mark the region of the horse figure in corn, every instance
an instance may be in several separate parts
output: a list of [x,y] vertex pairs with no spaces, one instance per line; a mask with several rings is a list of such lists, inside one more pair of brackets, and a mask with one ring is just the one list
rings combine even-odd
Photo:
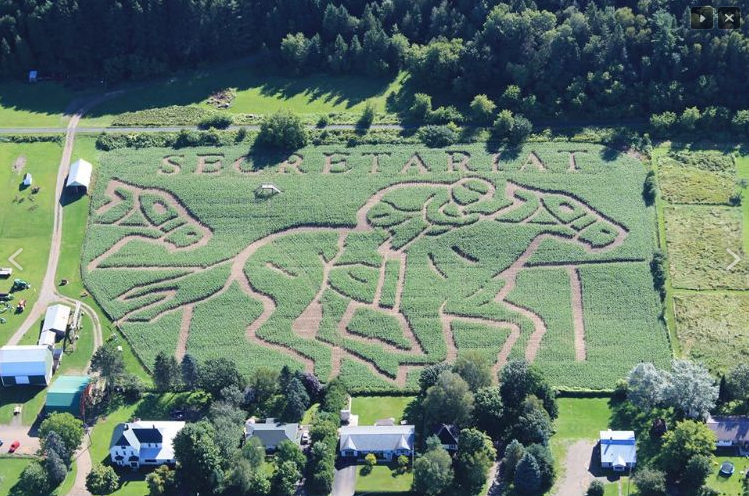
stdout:
[[[457,357],[458,349],[454,335],[455,326],[472,327],[504,339],[494,361],[496,370],[513,355],[533,361],[547,327],[539,315],[508,300],[519,273],[541,246],[554,249],[555,242],[574,244],[587,253],[600,253],[620,246],[628,234],[625,228],[568,193],[546,191],[507,181],[499,188],[486,179],[467,177],[451,183],[403,182],[379,190],[358,210],[354,226],[342,228],[303,226],[280,231],[252,242],[237,255],[206,268],[182,263],[178,255],[210,243],[211,230],[197,221],[176,198],[166,191],[143,189],[112,180],[106,192],[112,200],[95,212],[95,221],[121,227],[120,239],[88,264],[87,271],[121,271],[127,263],[127,245],[134,240],[161,245],[179,262],[158,281],[132,287],[112,296],[123,306],[120,322],[150,321],[198,301],[180,294],[185,288],[206,286],[201,278],[211,271],[225,271],[225,283],[199,296],[202,303],[237,283],[248,296],[263,303],[263,312],[246,328],[249,341],[291,355],[324,380],[339,374],[342,358],[359,361],[379,377],[403,386],[411,368]],[[573,311],[577,361],[585,359],[579,276],[574,262],[549,263],[548,254],[542,265],[568,268],[573,292]],[[130,266],[133,271],[165,270],[162,259],[152,267]]]

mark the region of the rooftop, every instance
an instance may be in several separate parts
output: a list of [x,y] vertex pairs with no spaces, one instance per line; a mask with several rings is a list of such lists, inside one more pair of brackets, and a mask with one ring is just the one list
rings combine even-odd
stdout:
[[718,441],[749,442],[749,417],[743,416],[718,416],[716,417],[709,417],[707,421],[707,425],[716,435]]
[[634,431],[616,431],[608,430],[606,431],[600,431],[600,453],[601,463],[610,463],[615,466],[626,466],[627,463],[636,463],[636,441]]
[[12,346],[8,345],[0,348],[0,362],[5,363],[38,362],[46,361],[48,355],[51,353],[48,347],[43,345],[34,345]]
[[392,426],[345,426],[340,429],[340,445],[341,449],[361,451],[387,451],[401,449],[409,450],[413,447],[415,429],[413,425],[396,425]]

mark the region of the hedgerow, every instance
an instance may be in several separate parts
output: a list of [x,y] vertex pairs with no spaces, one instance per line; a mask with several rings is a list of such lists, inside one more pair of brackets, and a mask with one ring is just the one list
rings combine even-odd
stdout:
[[[549,234],[520,272],[507,300],[540,316],[548,326],[535,363],[559,387],[605,388],[639,360],[659,361],[669,357],[665,331],[658,321],[660,305],[648,267],[656,247],[652,231],[655,210],[641,198],[645,170],[640,162],[589,143],[544,142],[493,152],[483,143],[436,149],[417,145],[311,146],[290,153],[249,148],[245,145],[114,150],[103,154],[94,189],[82,263],[84,282],[108,314],[121,322],[123,333],[137,342],[136,351],[144,357],[160,349],[172,353],[180,333],[174,328],[186,305],[193,306],[186,349],[201,360],[227,355],[247,373],[261,366],[302,368],[310,364],[323,382],[338,372],[355,391],[403,390],[415,387],[419,366],[444,360],[448,354],[440,313],[517,324],[521,334],[509,357],[524,357],[535,322],[496,297],[508,281],[497,274],[518,259],[539,235]],[[190,215],[180,215],[173,203],[157,209],[146,194],[143,219],[134,215],[132,198],[102,213],[97,213],[107,202],[105,191],[113,178],[140,188],[158,188],[171,193]],[[457,321],[453,324],[458,353],[474,348],[495,355],[506,339],[507,329]],[[570,282],[566,271],[549,265],[578,265],[583,289],[587,360],[576,362],[571,321]],[[318,326],[300,329],[294,323],[318,299],[323,314]],[[352,300],[364,305],[344,334],[338,325]],[[214,174],[202,174],[198,167],[199,155],[212,155]],[[263,183],[273,183],[282,193],[263,197],[253,193]],[[408,324],[407,330],[383,309],[399,310]],[[515,185],[518,207],[505,195],[509,180]],[[612,245],[612,230],[624,232],[622,245]],[[97,258],[127,236],[129,241],[101,259]],[[262,314],[263,321],[250,337],[247,330]],[[414,184],[382,192],[384,188],[406,182]],[[469,175],[473,179],[455,187],[456,181]],[[148,329],[153,333],[164,333],[149,341]],[[127,217],[129,226],[113,224]],[[325,167],[332,155],[336,167]],[[419,346],[411,346],[410,331]]]

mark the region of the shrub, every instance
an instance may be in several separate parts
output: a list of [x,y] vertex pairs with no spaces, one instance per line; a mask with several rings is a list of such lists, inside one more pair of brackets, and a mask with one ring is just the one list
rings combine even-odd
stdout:
[[416,93],[412,104],[408,112],[410,118],[419,121],[424,121],[428,115],[432,112],[432,103],[431,98],[429,95],[422,93]]
[[501,110],[498,115],[492,126],[492,132],[495,139],[502,140],[508,139],[512,132],[514,125],[514,118],[512,112],[509,110]]
[[400,455],[397,460],[398,471],[401,473],[405,473],[408,467],[409,463],[409,458],[404,455]]
[[464,121],[464,117],[457,108],[450,106],[443,107],[440,107],[428,113],[425,120],[430,124],[445,124],[452,123],[459,124]]
[[651,170],[647,174],[644,182],[643,189],[643,197],[647,205],[653,205],[655,201],[657,193],[657,188],[656,177],[655,172]]
[[665,473],[654,469],[645,468],[637,471],[633,477],[633,481],[638,489],[640,496],[664,496],[666,493],[666,480]]
[[514,144],[518,145],[523,143],[527,140],[530,135],[532,131],[532,123],[528,119],[521,115],[517,115],[514,119],[514,125],[510,137],[510,141]]
[[650,264],[651,272],[653,276],[654,287],[657,289],[662,298],[665,298],[666,268],[666,256],[661,250],[657,250],[654,254]]
[[373,467],[377,464],[377,460],[375,455],[371,453],[370,453],[365,456],[364,462],[365,460],[365,465],[369,467]]
[[736,113],[731,122],[732,128],[738,133],[744,136],[749,135],[749,110],[740,110],[736,112]]
[[596,479],[591,482],[586,493],[586,496],[604,496],[604,485],[601,481]]
[[456,131],[452,127],[445,125],[427,125],[418,130],[418,136],[421,141],[428,146],[437,148],[454,144],[458,138]]
[[704,455],[695,455],[687,463],[684,475],[681,480],[681,486],[686,489],[697,488],[703,485],[708,476],[712,471],[712,456]]
[[650,126],[654,135],[658,136],[662,136],[672,130],[677,121],[677,117],[675,113],[671,112],[662,112],[664,113],[651,115],[650,120]]
[[481,124],[489,123],[494,115],[496,104],[485,95],[483,93],[475,96],[470,105],[471,115],[474,122]]
[[694,107],[690,107],[685,109],[679,119],[679,123],[682,128],[686,131],[694,131],[699,120],[701,116],[698,108]]
[[92,494],[101,495],[110,494],[118,489],[120,480],[118,476],[112,467],[99,464],[98,463],[86,477],[86,487]]
[[319,117],[319,118],[316,124],[317,128],[323,128],[329,125],[330,119],[328,115],[324,114]]
[[306,145],[308,140],[308,134],[300,118],[294,114],[288,111],[279,111],[269,116],[262,121],[259,134],[257,138],[257,142],[272,148],[289,149],[297,149]]
[[201,119],[198,124],[198,128],[203,129],[225,129],[232,125],[233,121],[231,116],[227,114],[223,113],[215,113]]

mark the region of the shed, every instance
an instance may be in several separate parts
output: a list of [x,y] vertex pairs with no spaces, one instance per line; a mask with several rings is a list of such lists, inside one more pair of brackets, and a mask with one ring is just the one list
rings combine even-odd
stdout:
[[26,173],[23,179],[22,184],[24,187],[28,187],[32,185],[33,183],[33,178],[31,174],[30,173]]
[[30,83],[34,83],[37,82],[38,78],[38,71],[36,70],[30,70],[28,76],[28,80]]
[[3,267],[1,268],[0,269],[0,277],[8,277],[12,275],[13,269],[11,268]]
[[621,472],[628,468],[633,468],[636,463],[636,443],[634,431],[618,431],[608,430],[606,431],[600,431],[600,439],[599,443],[600,451],[600,460],[602,468],[611,468],[615,471]]
[[0,349],[0,381],[4,386],[19,385],[30,385],[45,386],[49,384],[52,375],[53,359],[52,352],[49,347],[41,345],[28,345],[24,346],[5,346]]
[[46,413],[69,413],[75,416],[82,416],[84,412],[84,408],[85,400],[90,382],[89,376],[74,376],[60,376],[54,381],[48,390],[45,407]]
[[90,163],[82,159],[79,159],[71,165],[66,185],[68,187],[82,188],[88,190],[90,184],[93,167]]
[[256,191],[263,194],[273,195],[282,193],[282,191],[272,183],[262,183]]
[[51,330],[58,334],[65,335],[70,319],[71,310],[68,306],[57,304],[59,305],[53,305],[47,308],[42,328],[43,331]]
[[54,348],[56,341],[56,333],[51,330],[45,330],[40,333],[39,341],[38,339],[38,345],[48,346],[50,348]]

